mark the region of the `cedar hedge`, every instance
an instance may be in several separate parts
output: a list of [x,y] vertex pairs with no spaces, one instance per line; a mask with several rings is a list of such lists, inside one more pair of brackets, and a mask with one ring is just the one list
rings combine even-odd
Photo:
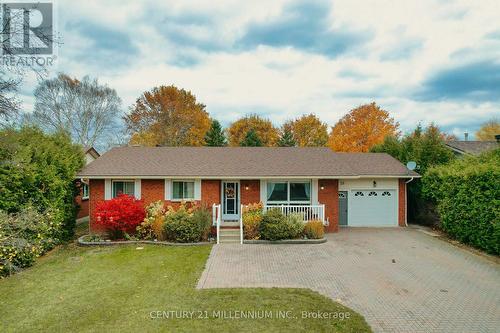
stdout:
[[469,157],[455,161],[446,165],[431,168],[423,178],[423,192],[426,197],[436,202],[438,212],[440,216],[443,230],[451,237],[492,254],[500,255],[500,148],[477,157]]

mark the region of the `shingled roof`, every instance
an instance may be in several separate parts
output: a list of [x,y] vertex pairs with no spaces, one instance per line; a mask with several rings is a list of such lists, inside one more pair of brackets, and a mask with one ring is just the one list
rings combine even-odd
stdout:
[[464,154],[477,155],[481,154],[483,152],[495,149],[500,146],[497,141],[449,141],[445,144],[454,151],[460,154]]
[[408,177],[419,176],[414,172],[409,170],[401,163],[386,153],[335,153],[328,148],[266,147],[119,147],[112,149],[85,167],[79,172],[78,177],[85,178],[128,177],[183,177],[210,178],[239,177],[243,178],[260,177],[334,177],[379,176]]

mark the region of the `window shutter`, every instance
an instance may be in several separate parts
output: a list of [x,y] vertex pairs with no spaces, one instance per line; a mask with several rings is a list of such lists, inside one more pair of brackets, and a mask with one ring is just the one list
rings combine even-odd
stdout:
[[194,199],[197,200],[201,200],[201,181],[200,179],[196,179],[194,183]]
[[169,179],[165,179],[165,187],[164,191],[165,195],[165,200],[172,200],[172,191],[171,180]]
[[134,194],[135,198],[140,200],[141,198],[141,179],[135,179],[134,190]]
[[112,197],[112,184],[111,179],[105,179],[104,200],[110,200]]
[[318,203],[318,196],[319,198],[318,192],[319,188],[318,183],[318,179],[312,179],[311,184],[311,204],[313,205],[317,205]]

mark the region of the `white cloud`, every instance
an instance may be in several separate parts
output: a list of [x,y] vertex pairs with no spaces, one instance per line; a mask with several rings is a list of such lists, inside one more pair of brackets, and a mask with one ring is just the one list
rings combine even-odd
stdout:
[[[356,31],[368,31],[374,37],[364,45],[333,58],[291,47],[260,46],[243,50],[234,47],[235,41],[243,35],[249,23],[268,22],[283,14],[284,1],[271,2],[267,1],[167,1],[163,2],[111,1],[59,2],[60,27],[65,41],[59,52],[58,70],[77,76],[90,75],[116,89],[128,108],[142,92],[155,86],[173,84],[192,91],[214,116],[226,124],[249,112],[261,113],[277,123],[304,113],[314,112],[331,125],[352,108],[374,100],[391,112],[405,130],[411,129],[420,121],[425,124],[432,121],[456,134],[470,126],[469,131],[475,130],[480,122],[498,113],[499,102],[447,101],[416,102],[411,97],[411,93],[438,69],[453,63],[457,63],[499,55],[500,42],[484,39],[487,33],[500,29],[498,14],[500,7],[498,1],[385,1],[334,1],[329,17],[332,28],[347,27]],[[85,59],[77,58],[78,53],[92,44],[82,31],[67,30],[68,23],[84,21],[118,31],[128,36],[139,52],[124,66],[118,64],[126,55],[116,53],[110,63],[95,62],[91,50]],[[161,26],[173,19],[178,20],[173,30],[194,40],[193,44],[176,42]],[[402,56],[383,59],[383,55],[404,52]],[[26,106],[32,105],[33,100],[27,97]],[[401,50],[406,45],[409,50]],[[469,121],[473,114],[474,122]]]

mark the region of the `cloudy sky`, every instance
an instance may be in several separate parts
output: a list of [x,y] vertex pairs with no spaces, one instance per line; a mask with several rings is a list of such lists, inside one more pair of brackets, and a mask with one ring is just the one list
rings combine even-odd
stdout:
[[[500,114],[500,0],[443,1],[431,0],[405,1],[273,1],[57,1],[58,30],[63,41],[58,50],[57,67],[53,68],[52,75],[62,71],[77,77],[89,75],[117,90],[123,101],[124,113],[142,92],[155,86],[172,84],[192,91],[202,103],[207,104],[207,111],[226,125],[245,114],[254,113],[267,117],[277,124],[305,113],[315,113],[331,126],[351,108],[374,101],[390,112],[405,132],[419,123],[436,122],[442,129],[462,137],[465,130],[473,133],[481,123]],[[35,78],[27,78],[23,91],[24,106],[29,111],[33,106],[32,92],[36,84]]]

